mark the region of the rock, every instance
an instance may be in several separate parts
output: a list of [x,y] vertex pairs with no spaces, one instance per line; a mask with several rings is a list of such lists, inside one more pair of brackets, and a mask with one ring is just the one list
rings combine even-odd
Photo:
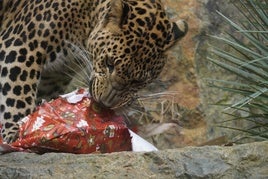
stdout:
[[187,147],[180,149],[172,149],[156,152],[142,153],[124,152],[108,154],[77,155],[62,153],[49,153],[40,155],[29,153],[11,153],[0,156],[0,178],[52,178],[227,178],[268,178],[268,142],[259,142],[240,145],[229,147],[212,146],[196,147]]
[[[219,139],[227,139],[220,142],[222,144],[228,141],[242,142],[243,136],[240,131],[227,129],[219,126],[228,126],[244,129],[249,128],[250,123],[244,120],[231,120],[232,116],[223,114],[230,111],[224,111],[225,106],[215,105],[220,103],[229,104],[233,104],[240,100],[241,96],[215,88],[210,86],[209,79],[229,80],[240,81],[237,76],[211,63],[207,57],[212,57],[211,47],[216,46],[219,48],[226,48],[222,42],[211,40],[210,35],[220,36],[224,32],[232,32],[229,25],[224,20],[217,12],[218,11],[229,17],[236,22],[242,19],[241,15],[232,3],[236,1],[208,0],[163,0],[167,8],[167,13],[175,22],[179,19],[185,19],[189,25],[189,29],[188,33],[172,50],[169,54],[167,63],[160,77],[161,83],[157,83],[151,88],[147,94],[152,94],[154,89],[173,94],[172,105],[168,104],[164,105],[167,100],[167,96],[162,97],[162,101],[158,101],[154,99],[149,102],[154,103],[158,103],[160,107],[140,121],[145,121],[152,116],[149,122],[158,123],[176,123],[177,125],[164,133],[150,138],[145,138],[161,149],[167,149],[200,145],[209,141]],[[169,105],[177,107],[171,110],[174,115],[174,111],[179,115],[167,116],[166,111],[161,109],[167,109]],[[240,111],[235,114],[245,116]],[[158,111],[158,116],[154,114]],[[161,95],[157,100],[161,99]],[[222,121],[230,121],[224,123]]]

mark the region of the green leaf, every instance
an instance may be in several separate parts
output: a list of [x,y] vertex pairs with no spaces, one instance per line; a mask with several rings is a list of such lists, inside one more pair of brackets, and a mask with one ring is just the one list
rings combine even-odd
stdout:
[[[210,50],[211,56],[207,57],[211,62],[224,69],[236,75],[242,80],[238,81],[220,80],[212,79],[208,80],[210,87],[217,88],[224,90],[236,95],[236,97],[240,97],[240,99],[230,104],[228,103],[217,103],[217,105],[226,107],[223,113],[231,117],[231,119],[222,121],[222,124],[234,121],[246,121],[252,125],[245,129],[233,126],[226,126],[220,125],[220,127],[239,131],[257,139],[268,139],[268,0],[241,0],[234,3],[242,16],[238,23],[220,12],[217,13],[236,31],[233,33],[225,32],[225,36],[212,36],[213,39],[227,46],[230,50],[214,47]],[[243,112],[243,116],[239,116],[235,111]],[[222,102],[226,100],[218,100]]]

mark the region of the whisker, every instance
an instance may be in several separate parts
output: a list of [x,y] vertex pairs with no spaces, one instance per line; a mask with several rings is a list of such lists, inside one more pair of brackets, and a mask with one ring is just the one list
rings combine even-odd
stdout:
[[88,84],[87,83],[83,81],[78,79],[79,78],[75,78],[73,79],[74,81],[74,85],[80,87],[86,87],[84,88],[88,87]]
[[68,70],[71,70],[66,72],[63,72],[70,77],[73,78],[73,75],[69,73],[71,72],[70,71],[72,72],[77,75],[79,75],[77,76],[83,79],[85,78],[82,74],[78,73],[75,69],[68,65],[65,65],[66,68],[68,68]]
[[82,47],[66,41],[66,44],[67,42],[69,48],[68,51],[70,53],[68,53],[71,57],[71,61],[67,64],[64,65],[68,68],[69,71],[65,73],[76,81],[75,82],[79,83],[79,84],[87,87],[92,78],[93,74],[93,70],[92,61],[91,59],[92,55],[86,50]]
[[179,112],[179,109],[178,104],[175,103],[175,98],[179,93],[176,91],[169,91],[167,92],[160,92],[148,94],[143,94],[142,96],[138,95],[136,102],[132,104],[130,109],[131,109],[133,113],[138,113],[136,114],[141,116],[137,119],[141,121],[138,123],[149,123],[156,122],[161,123],[171,121],[177,121],[179,120],[181,116]]
[[155,99],[159,99],[159,97],[173,97],[177,95],[178,94],[180,94],[176,91],[169,91],[165,92],[162,92],[154,93],[143,95],[139,94],[139,95],[138,99],[140,100]]

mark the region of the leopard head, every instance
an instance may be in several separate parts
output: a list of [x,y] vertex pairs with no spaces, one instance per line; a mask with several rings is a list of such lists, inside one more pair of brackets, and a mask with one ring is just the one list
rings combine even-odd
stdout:
[[164,66],[166,61],[165,52],[187,33],[187,24],[183,21],[176,24],[168,19],[159,0],[141,0],[137,1],[125,0],[111,0],[108,11],[99,22],[95,29],[91,34],[88,43],[88,47],[92,53],[93,63],[93,76],[90,85],[91,94],[96,101],[109,108],[117,108],[123,106],[132,102],[135,94],[138,90],[144,87],[154,79],[158,77]]

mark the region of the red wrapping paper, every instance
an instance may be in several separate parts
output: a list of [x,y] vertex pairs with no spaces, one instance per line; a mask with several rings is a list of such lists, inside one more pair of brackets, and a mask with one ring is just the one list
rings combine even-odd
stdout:
[[[33,113],[22,119],[20,126],[19,138],[14,142],[8,145],[3,143],[0,137],[0,151],[4,152],[17,151],[24,151],[40,153],[51,152],[64,152],[81,154],[90,153],[106,153],[132,150],[131,137],[122,117],[117,115],[111,110],[102,108],[89,97],[88,98],[86,90],[80,89],[74,93],[66,95],[50,102],[45,102],[37,108],[36,112]],[[75,100],[71,99],[75,96]]]

